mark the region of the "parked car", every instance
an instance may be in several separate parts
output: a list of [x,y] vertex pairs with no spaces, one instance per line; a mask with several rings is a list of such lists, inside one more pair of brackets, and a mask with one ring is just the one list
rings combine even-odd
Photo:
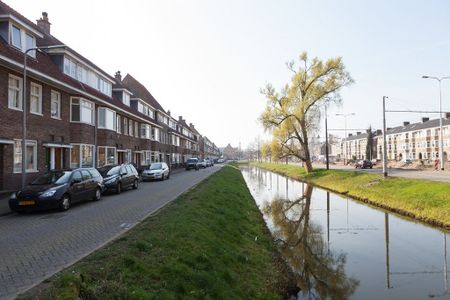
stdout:
[[124,164],[120,165],[108,165],[97,169],[103,177],[103,183],[105,187],[105,192],[115,191],[118,195],[125,189],[130,188],[137,189],[139,182],[139,176],[138,172],[135,167],[131,164]]
[[197,166],[198,160],[197,158],[189,158],[186,163],[186,170],[194,169],[198,170],[198,164]]
[[206,158],[205,161],[205,163],[206,167],[207,167],[211,166],[211,161],[210,160]]
[[148,166],[148,168],[143,171],[142,176],[143,181],[159,179],[163,181],[163,180],[167,178],[168,180],[170,177],[170,170],[168,166],[165,162],[160,162],[162,163],[152,163],[152,164]]
[[225,160],[221,158],[220,160],[219,158],[217,162],[220,163],[224,163],[225,161]]
[[355,163],[355,168],[359,168],[363,169],[368,168],[372,169],[373,165],[371,161],[367,160],[361,160]]
[[205,168],[207,167],[205,159],[199,159],[197,163],[197,168]]
[[91,199],[96,201],[100,200],[103,187],[103,179],[99,172],[93,168],[80,168],[72,170],[57,170],[48,172],[38,177],[23,189],[12,194],[9,200],[9,206],[12,211],[17,212],[57,208],[62,211],[68,210],[72,204],[81,201]]

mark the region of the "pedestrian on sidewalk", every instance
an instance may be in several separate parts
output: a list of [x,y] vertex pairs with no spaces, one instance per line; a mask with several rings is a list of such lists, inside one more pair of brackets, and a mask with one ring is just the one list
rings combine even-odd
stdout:
[[436,172],[438,169],[439,160],[437,159],[435,159],[434,164]]

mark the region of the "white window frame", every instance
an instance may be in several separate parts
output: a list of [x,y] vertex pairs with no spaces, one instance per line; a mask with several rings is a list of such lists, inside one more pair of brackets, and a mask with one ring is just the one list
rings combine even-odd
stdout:
[[[70,100],[70,122],[73,123],[79,123],[95,126],[95,121],[96,123],[95,116],[95,103],[93,102],[80,97],[71,97]],[[82,103],[89,103],[92,105],[92,109],[91,114],[92,123],[82,121]],[[78,105],[80,110],[80,115],[79,113],[80,120],[78,121],[74,121],[73,119],[72,110],[72,106],[74,105]],[[74,99],[79,101],[78,104],[73,104]]]
[[[42,111],[42,86],[36,83],[32,82],[30,84],[30,113],[41,116],[43,116]],[[32,108],[32,99],[33,97],[37,99],[38,105],[38,111],[33,111]],[[33,93],[33,88],[37,88],[38,89],[38,93]]]
[[121,122],[121,116],[117,114],[116,115],[116,132],[120,134],[122,134],[122,132],[121,127],[122,129]]
[[[26,173],[34,173],[39,172],[37,166],[37,141],[35,140],[26,140],[26,147],[31,146],[33,147],[33,168],[31,169],[26,168]],[[20,139],[14,139],[15,142],[13,146],[13,174],[17,174],[22,172],[22,165],[20,169],[21,170],[16,170],[15,167],[16,144],[17,143],[21,144],[20,145],[21,150],[20,155],[20,160],[23,164],[22,159],[22,150],[23,152],[22,145],[22,140]]]
[[[50,113],[51,118],[61,120],[61,96],[60,92],[53,90],[51,90],[50,97],[51,98]],[[58,107],[57,111],[57,115],[53,116],[53,103],[57,103],[57,107]],[[57,97],[55,98],[54,99],[54,94]]]
[[[98,146],[97,149],[97,167],[101,167],[111,165],[117,164],[117,158],[118,158],[117,154],[116,147],[102,146]],[[114,162],[110,163],[108,163],[108,156],[107,158],[108,150],[113,149],[114,151]],[[105,164],[101,165],[99,160],[100,156],[99,153],[101,149],[104,149],[105,151]]]
[[[98,110],[98,114],[97,118],[98,122],[98,128],[108,130],[115,131],[117,127],[116,123],[117,121],[116,116],[116,112],[113,110],[106,107],[99,107]],[[110,128],[106,127],[106,111],[114,113],[113,114],[113,124],[112,128]],[[105,120],[104,118],[105,124],[103,125],[100,124],[100,115],[101,111],[105,111]]]
[[73,148],[70,149],[69,157],[70,159],[70,167],[72,168],[87,167],[91,167],[91,166],[89,166],[83,165],[82,156],[83,156],[82,149],[83,146],[92,147],[92,157],[93,155],[92,161],[92,167],[94,167],[96,166],[96,152],[95,145],[90,144],[76,143],[71,143],[72,146],[79,146],[79,155],[78,160],[79,158],[79,162],[78,166],[74,167],[72,167],[72,154]]
[[124,91],[123,94],[123,103],[128,106],[130,106],[131,95]]
[[[11,109],[21,111],[23,110],[23,79],[17,76],[10,74],[9,73],[8,82],[8,108]],[[18,107],[12,105],[10,91],[12,89],[19,92],[18,93],[18,97],[17,104],[18,102]],[[10,79],[13,79],[18,81],[19,83],[19,87],[11,87],[9,83]]]

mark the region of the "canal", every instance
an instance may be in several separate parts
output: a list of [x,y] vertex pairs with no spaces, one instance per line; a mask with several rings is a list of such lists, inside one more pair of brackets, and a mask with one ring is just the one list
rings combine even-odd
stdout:
[[394,214],[295,180],[255,167],[243,167],[241,171],[250,190],[283,257],[292,270],[295,283],[299,290],[296,299],[450,299],[448,289],[447,248],[448,232],[400,217]]

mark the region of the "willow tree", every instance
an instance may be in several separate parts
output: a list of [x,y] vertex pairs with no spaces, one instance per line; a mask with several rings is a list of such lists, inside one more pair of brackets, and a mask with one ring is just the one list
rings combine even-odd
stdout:
[[320,119],[320,105],[327,101],[341,103],[340,89],[354,82],[342,62],[342,57],[332,58],[324,62],[317,58],[309,59],[307,53],[300,53],[298,67],[293,60],[287,63],[288,69],[293,72],[291,82],[285,85],[278,93],[270,83],[260,91],[267,97],[267,106],[260,119],[265,129],[272,131],[274,140],[279,144],[279,158],[293,156],[303,161],[306,172],[312,172],[311,158],[308,143],[308,135],[318,128]]

